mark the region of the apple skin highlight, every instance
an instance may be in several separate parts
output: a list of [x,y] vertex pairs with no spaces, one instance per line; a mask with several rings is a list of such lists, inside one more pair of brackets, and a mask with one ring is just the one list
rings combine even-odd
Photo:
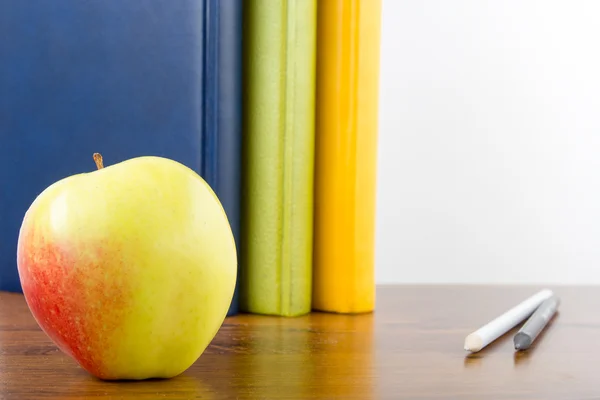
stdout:
[[36,198],[24,216],[18,240],[17,264],[25,299],[37,323],[56,345],[92,375],[105,380],[136,380],[178,376],[195,362],[215,336],[225,318],[234,291],[237,271],[237,260],[234,238],[222,206],[208,185],[195,172],[171,160],[155,157],[139,157],[92,172],[66,178],[50,186]]

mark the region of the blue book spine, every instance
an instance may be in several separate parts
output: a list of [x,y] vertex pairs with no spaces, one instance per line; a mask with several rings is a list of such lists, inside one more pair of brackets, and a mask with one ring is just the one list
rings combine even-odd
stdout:
[[[222,203],[232,228],[238,252],[239,261],[240,233],[241,139],[241,124],[242,100],[241,96],[242,62],[242,0],[205,0],[204,66],[203,75],[204,79],[203,116],[204,129],[203,142],[204,155],[201,174],[211,186]],[[234,296],[228,315],[238,314],[239,268],[238,279]]]

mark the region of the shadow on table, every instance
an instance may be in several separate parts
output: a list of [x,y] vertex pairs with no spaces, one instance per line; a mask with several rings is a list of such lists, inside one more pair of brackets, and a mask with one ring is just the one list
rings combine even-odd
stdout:
[[171,399],[200,398],[209,400],[216,399],[215,391],[208,385],[199,379],[185,372],[181,375],[170,379],[154,379],[141,381],[113,382],[100,380],[86,374],[82,374],[80,379],[70,379],[70,384],[66,390],[61,392],[64,398],[89,398],[99,396],[105,396],[109,398],[130,399]]

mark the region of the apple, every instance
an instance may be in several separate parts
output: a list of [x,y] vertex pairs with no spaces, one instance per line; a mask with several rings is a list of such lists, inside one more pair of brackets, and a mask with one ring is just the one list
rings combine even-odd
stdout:
[[174,377],[185,371],[200,357],[223,323],[232,298],[237,277],[237,258],[233,234],[222,205],[207,183],[196,173],[182,164],[166,158],[149,156],[133,158],[104,168],[100,154],[94,154],[98,170],[68,177],[48,186],[31,204],[24,217],[18,238],[17,261],[20,280],[26,301],[36,321],[54,343],[92,375],[105,380],[136,380]]

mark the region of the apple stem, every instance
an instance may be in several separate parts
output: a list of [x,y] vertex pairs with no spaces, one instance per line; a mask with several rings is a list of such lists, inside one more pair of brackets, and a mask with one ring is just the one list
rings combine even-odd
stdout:
[[98,170],[104,168],[103,161],[102,157],[100,153],[95,153],[94,152],[93,157],[94,160]]

